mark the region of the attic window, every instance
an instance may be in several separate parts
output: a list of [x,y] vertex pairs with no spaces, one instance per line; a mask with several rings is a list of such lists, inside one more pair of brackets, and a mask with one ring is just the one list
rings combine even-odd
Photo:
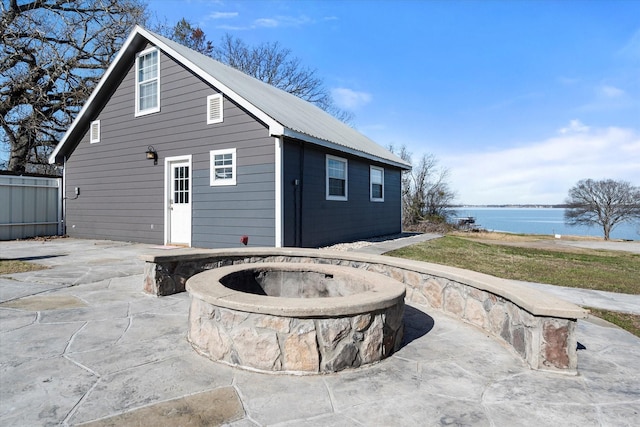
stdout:
[[215,94],[207,97],[207,124],[219,123],[223,121],[223,98],[222,94]]
[[160,85],[159,78],[160,74],[159,69],[159,51],[155,48],[151,48],[139,53],[136,58],[136,106],[135,115],[138,116],[160,111]]
[[90,143],[95,143],[100,142],[100,120],[96,120],[92,122],[91,121],[90,130]]

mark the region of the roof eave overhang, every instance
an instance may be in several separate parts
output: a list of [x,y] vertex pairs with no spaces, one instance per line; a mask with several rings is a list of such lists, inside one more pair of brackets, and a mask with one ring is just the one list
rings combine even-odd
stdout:
[[380,157],[351,148],[329,141],[321,139],[305,134],[301,132],[285,128],[284,130],[283,136],[304,141],[327,148],[370,160],[396,167],[405,170],[411,170],[411,165]]

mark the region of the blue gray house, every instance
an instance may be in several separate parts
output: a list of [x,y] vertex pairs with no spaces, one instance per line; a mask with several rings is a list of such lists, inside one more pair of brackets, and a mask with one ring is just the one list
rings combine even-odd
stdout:
[[64,164],[65,216],[66,233],[73,237],[214,248],[241,246],[241,236],[248,236],[250,246],[284,246],[313,247],[401,231],[401,173],[410,165],[363,135],[313,105],[141,27],[136,27],[49,159],[51,163]]

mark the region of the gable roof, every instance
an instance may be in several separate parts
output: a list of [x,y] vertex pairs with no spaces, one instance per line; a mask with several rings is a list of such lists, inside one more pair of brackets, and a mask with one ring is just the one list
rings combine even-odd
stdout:
[[232,100],[264,122],[268,126],[271,137],[287,136],[405,169],[411,168],[409,164],[373,141],[314,105],[287,92],[265,83],[180,44],[136,25],[114,60],[105,73],[87,101],[49,158],[50,163],[60,162],[64,156],[72,152],[92,119],[96,116],[105,101],[104,97],[109,95],[109,90],[127,71],[136,53],[148,43],[152,44],[219,90]]

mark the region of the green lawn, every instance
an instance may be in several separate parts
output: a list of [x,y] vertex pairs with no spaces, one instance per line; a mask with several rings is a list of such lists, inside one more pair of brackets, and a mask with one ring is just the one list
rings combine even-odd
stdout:
[[[445,236],[445,237],[418,244],[387,253],[387,255],[453,266],[484,273],[503,278],[598,290],[631,294],[640,294],[640,281],[637,276],[640,271],[640,255],[625,252],[569,248],[554,250],[482,242],[458,236]],[[593,314],[630,332],[640,337],[640,316],[587,307]],[[533,236],[509,236],[508,240],[526,246],[527,242],[536,242],[544,239]]]
[[640,337],[640,316],[636,315],[605,310],[587,307],[590,310],[592,315],[599,317],[624,329],[639,337]]
[[388,253],[388,255],[458,267],[504,278],[565,286],[632,294],[640,294],[640,281],[637,276],[640,271],[640,255],[618,251],[593,250],[576,248],[557,250],[551,250],[480,242],[455,236],[444,237],[407,247]]

